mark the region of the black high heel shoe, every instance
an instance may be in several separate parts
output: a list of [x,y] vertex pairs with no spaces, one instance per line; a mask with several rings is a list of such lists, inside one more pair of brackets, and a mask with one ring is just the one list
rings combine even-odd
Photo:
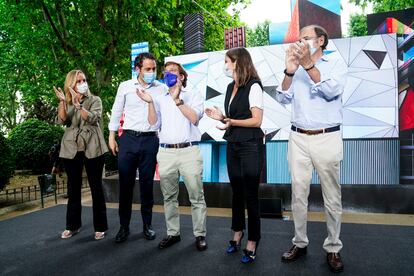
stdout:
[[241,246],[241,242],[244,236],[244,232],[242,232],[242,234],[238,243],[236,241],[232,240],[229,241],[229,245],[226,251],[226,252],[230,254],[235,252],[239,251]]
[[256,257],[256,253],[259,245],[259,241],[256,241],[255,249],[256,250],[252,251],[245,249],[243,249],[243,255],[241,261],[241,262],[245,264],[250,263],[254,261]]

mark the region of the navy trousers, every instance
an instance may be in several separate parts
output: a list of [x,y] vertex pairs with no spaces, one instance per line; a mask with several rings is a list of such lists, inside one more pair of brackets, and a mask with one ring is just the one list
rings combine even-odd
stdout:
[[118,166],[120,187],[119,192],[119,209],[120,225],[126,228],[129,228],[131,217],[132,208],[133,190],[135,183],[137,167],[139,171],[140,196],[141,204],[141,213],[143,224],[151,225],[152,219],[152,210],[154,202],[153,197],[153,181],[156,165],[156,157],[159,145],[159,140],[157,136],[145,136],[135,135],[125,131],[121,136],[119,140]]

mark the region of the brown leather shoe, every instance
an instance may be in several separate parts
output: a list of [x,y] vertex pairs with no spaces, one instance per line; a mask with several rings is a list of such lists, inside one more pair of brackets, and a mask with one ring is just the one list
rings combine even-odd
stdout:
[[332,272],[339,272],[343,271],[344,267],[339,253],[327,253],[327,261],[330,268]]
[[301,248],[295,245],[293,246],[292,246],[290,250],[284,253],[283,254],[281,259],[285,262],[291,262],[296,260],[301,256],[306,255],[307,251],[307,247]]

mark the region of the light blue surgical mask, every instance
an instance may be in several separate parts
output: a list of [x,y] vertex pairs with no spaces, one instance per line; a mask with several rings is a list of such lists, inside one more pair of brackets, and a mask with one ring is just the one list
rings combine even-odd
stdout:
[[143,75],[143,79],[145,83],[150,84],[155,80],[156,76],[156,72],[145,72]]
[[223,71],[225,75],[226,76],[230,78],[233,78],[233,70],[226,67],[228,66],[225,64],[224,63]]
[[311,40],[307,40],[308,46],[309,44],[310,55],[313,55],[317,50],[318,49],[314,46],[313,39]]

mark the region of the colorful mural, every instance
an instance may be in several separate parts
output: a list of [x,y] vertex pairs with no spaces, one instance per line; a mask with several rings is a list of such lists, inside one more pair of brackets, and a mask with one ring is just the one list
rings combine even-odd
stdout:
[[273,45],[277,44],[290,43],[298,39],[300,29],[308,25],[317,24],[325,28],[330,35],[331,38],[341,38],[340,0],[291,0],[291,18],[290,22],[274,23],[269,24],[269,44]]

